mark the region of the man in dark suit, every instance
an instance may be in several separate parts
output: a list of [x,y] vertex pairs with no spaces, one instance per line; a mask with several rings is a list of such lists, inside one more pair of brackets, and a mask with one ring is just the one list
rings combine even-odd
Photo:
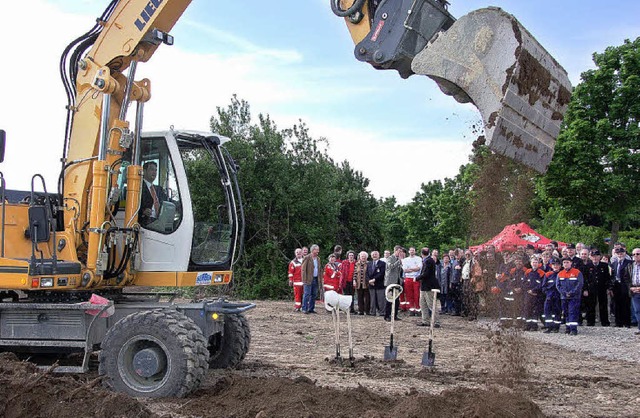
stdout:
[[587,271],[588,279],[585,278],[590,287],[587,297],[588,301],[586,318],[588,327],[595,325],[596,311],[596,304],[598,305],[600,321],[602,326],[610,326],[609,313],[608,292],[612,287],[611,277],[608,264],[601,261],[602,257],[598,248],[591,251],[590,257],[591,261],[587,265]]
[[613,288],[613,292],[615,319],[615,323],[616,327],[625,327],[629,328],[631,324],[631,300],[629,294],[629,287],[632,280],[626,267],[633,262],[627,258],[626,249],[622,246],[615,250],[616,256],[611,265]]
[[372,259],[368,264],[366,274],[366,278],[369,283],[370,298],[371,302],[370,307],[370,315],[384,316],[386,303],[385,294],[384,280],[386,268],[386,263],[380,260],[378,251],[372,251],[371,255]]
[[[428,326],[431,313],[431,309],[437,312],[435,307],[436,301],[432,292],[432,289],[440,289],[440,284],[437,278],[437,269],[439,269],[438,250],[433,249],[430,256],[428,248],[423,248],[421,252],[423,259],[423,265],[420,273],[416,278],[420,283],[420,304],[422,321],[417,324],[419,326]],[[440,326],[436,319],[435,327],[439,328]]]
[[143,166],[143,182],[141,194],[141,202],[139,216],[140,225],[144,226],[156,220],[160,212],[162,202],[167,200],[166,194],[162,188],[153,184],[157,175],[157,164],[152,161],[148,161]]

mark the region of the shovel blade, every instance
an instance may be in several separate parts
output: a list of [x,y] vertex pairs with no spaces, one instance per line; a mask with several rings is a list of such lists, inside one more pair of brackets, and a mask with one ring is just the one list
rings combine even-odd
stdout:
[[393,361],[397,359],[397,346],[392,347],[390,346],[385,346],[384,353],[384,361]]
[[424,366],[431,367],[435,366],[435,353],[433,352],[424,352],[423,354],[422,361],[422,365]]

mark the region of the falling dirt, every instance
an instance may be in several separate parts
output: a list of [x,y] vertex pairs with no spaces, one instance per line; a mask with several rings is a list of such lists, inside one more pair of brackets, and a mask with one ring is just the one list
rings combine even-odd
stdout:
[[107,391],[101,387],[95,369],[87,375],[61,375],[39,370],[9,354],[0,354],[0,415],[8,417],[223,417],[424,417],[484,417],[601,416],[605,417],[634,416],[640,408],[637,392],[640,382],[639,364],[620,360],[607,360],[528,338],[527,334],[513,330],[497,330],[490,321],[472,322],[462,317],[442,316],[439,320],[443,326],[435,331],[434,350],[436,354],[435,367],[423,367],[420,362],[428,340],[426,327],[416,327],[417,318],[401,314],[402,321],[396,322],[394,343],[398,345],[398,361],[382,361],[384,348],[389,342],[389,325],[381,317],[353,316],[353,365],[348,360],[348,343],[345,323],[341,328],[341,361],[336,360],[332,316],[322,312],[320,304],[317,315],[304,315],[292,311],[292,302],[257,302],[257,308],[248,313],[252,334],[251,348],[244,362],[236,370],[210,370],[201,388],[186,398],[136,399]]

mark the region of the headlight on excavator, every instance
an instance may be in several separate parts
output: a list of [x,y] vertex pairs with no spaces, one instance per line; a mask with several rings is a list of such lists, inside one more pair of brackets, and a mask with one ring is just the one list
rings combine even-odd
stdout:
[[40,287],[44,287],[42,288],[49,287],[53,287],[54,279],[52,278],[41,278],[40,281]]

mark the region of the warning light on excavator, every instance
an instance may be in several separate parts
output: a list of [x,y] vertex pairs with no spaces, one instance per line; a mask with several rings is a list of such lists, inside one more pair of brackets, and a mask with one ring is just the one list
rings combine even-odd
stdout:
[[215,311],[212,315],[212,319],[215,320],[217,320],[219,317],[218,313],[215,313]]

